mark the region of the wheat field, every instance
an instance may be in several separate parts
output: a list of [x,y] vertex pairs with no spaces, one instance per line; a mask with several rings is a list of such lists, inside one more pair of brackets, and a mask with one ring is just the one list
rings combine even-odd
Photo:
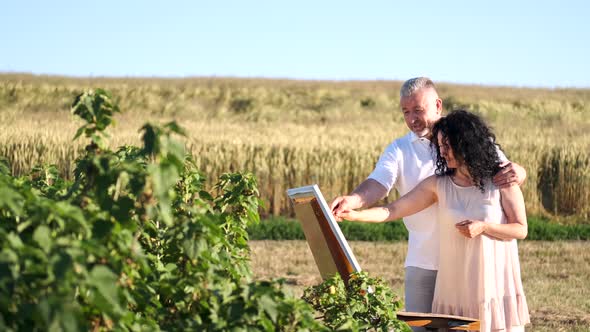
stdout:
[[[7,158],[15,175],[26,174],[34,165],[42,163],[56,164],[65,177],[71,176],[75,162],[86,142],[71,140],[81,123],[70,115],[69,109],[75,95],[86,89],[103,88],[112,92],[124,113],[116,116],[117,125],[111,129],[111,147],[140,141],[138,129],[147,121],[159,123],[174,120],[187,130],[186,145],[200,168],[211,180],[227,171],[250,171],[256,174],[265,207],[261,214],[293,215],[284,192],[288,188],[317,183],[328,198],[349,192],[369,174],[382,150],[395,138],[408,132],[398,107],[400,81],[359,81],[345,82],[215,78],[168,79],[98,78],[74,78],[17,74],[0,74],[0,157]],[[446,109],[465,108],[482,115],[493,127],[503,150],[511,160],[524,166],[528,173],[523,189],[529,214],[544,215],[567,222],[588,222],[590,211],[590,89],[537,89],[457,85],[441,83],[437,86]]]

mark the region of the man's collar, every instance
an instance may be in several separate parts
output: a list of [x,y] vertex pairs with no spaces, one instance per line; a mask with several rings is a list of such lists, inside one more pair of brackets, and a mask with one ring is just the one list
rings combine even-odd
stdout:
[[420,137],[416,135],[413,131],[410,131],[410,141],[413,143],[420,139]]
[[[413,143],[421,139],[423,137],[420,137],[417,135],[412,131],[411,130],[409,134],[410,136],[410,141]],[[431,141],[429,140],[428,140],[425,136],[424,139],[428,141],[429,142]]]

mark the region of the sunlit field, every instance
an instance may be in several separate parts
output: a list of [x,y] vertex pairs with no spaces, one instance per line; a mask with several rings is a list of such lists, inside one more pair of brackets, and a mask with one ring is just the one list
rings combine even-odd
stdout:
[[[381,152],[391,140],[405,134],[407,130],[398,107],[400,82],[335,82],[246,79],[80,79],[0,74],[0,156],[7,159],[14,175],[26,174],[37,164],[56,164],[63,176],[71,176],[75,162],[86,142],[72,140],[81,123],[70,114],[70,104],[74,96],[86,89],[99,87],[111,91],[123,112],[114,116],[118,124],[111,131],[110,145],[139,144],[139,127],[147,121],[161,123],[173,120],[186,129],[185,143],[195,158],[198,168],[211,180],[228,171],[250,171],[256,174],[264,206],[263,215],[292,215],[285,193],[286,188],[318,183],[327,199],[350,191],[368,175]],[[438,89],[446,110],[464,108],[482,115],[493,127],[502,148],[510,159],[524,166],[528,174],[523,190],[529,215],[544,216],[561,223],[589,223],[590,212],[590,89],[554,90],[452,85],[440,83]],[[544,242],[522,241],[520,247],[523,280],[533,321],[530,331],[590,331],[590,244],[586,242]],[[322,281],[305,241],[251,241],[253,267],[257,279],[285,278],[289,288],[299,296],[304,288]],[[362,267],[373,275],[383,277],[403,298],[403,263],[407,245],[403,243],[381,243],[353,242],[352,247]]]
[[[138,130],[146,121],[159,122],[175,120],[187,130],[186,143],[195,157],[199,168],[211,178],[228,171],[253,171],[257,176],[260,189],[266,208],[262,214],[292,214],[284,193],[287,188],[317,183],[328,198],[350,191],[368,175],[381,152],[391,140],[405,134],[407,130],[398,107],[400,82],[387,81],[357,82],[339,82],[206,78],[184,79],[86,79],[0,74],[0,156],[8,159],[14,174],[23,174],[39,163],[54,163],[66,177],[72,173],[74,162],[84,143],[71,140],[80,124],[68,112],[73,97],[84,89],[100,87],[111,91],[117,100],[123,113],[116,116],[118,124],[112,131],[111,146],[138,142]],[[455,85],[440,83],[438,88],[446,109],[465,108],[482,115],[495,129],[500,144],[510,159],[524,166],[529,174],[523,189],[529,214],[544,215],[567,222],[587,222],[590,208],[590,89],[533,89]]]

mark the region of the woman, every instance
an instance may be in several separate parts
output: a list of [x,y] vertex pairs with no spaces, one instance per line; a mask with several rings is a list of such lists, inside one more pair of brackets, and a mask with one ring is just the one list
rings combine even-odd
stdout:
[[440,262],[432,308],[433,313],[457,315],[481,319],[481,331],[524,331],[524,325],[530,322],[527,304],[522,285],[516,239],[524,239],[527,234],[527,223],[523,195],[518,185],[499,190],[490,180],[500,167],[494,135],[480,118],[466,111],[455,111],[438,121],[433,128],[433,144],[437,152],[435,175],[424,180],[410,192],[396,201],[384,206],[360,211],[350,210],[340,213],[339,217],[347,220],[367,222],[382,222],[394,220],[413,214],[437,202],[440,219]]

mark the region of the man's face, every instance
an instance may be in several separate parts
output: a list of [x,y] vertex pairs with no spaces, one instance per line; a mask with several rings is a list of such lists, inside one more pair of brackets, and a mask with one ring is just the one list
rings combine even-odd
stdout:
[[400,103],[406,124],[410,130],[420,137],[429,137],[431,129],[434,123],[440,118],[442,109],[442,101],[434,90],[430,88],[423,88],[406,97],[401,98]]

